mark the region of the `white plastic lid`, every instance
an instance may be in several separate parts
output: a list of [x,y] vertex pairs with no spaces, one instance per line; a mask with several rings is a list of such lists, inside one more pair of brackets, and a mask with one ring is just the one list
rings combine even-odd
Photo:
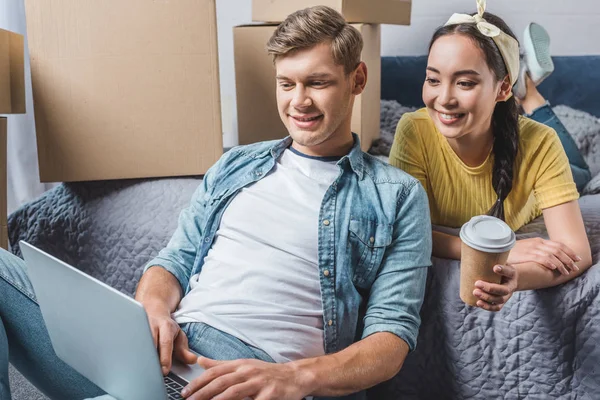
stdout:
[[506,223],[495,217],[484,215],[473,217],[466,223],[462,227],[460,231],[460,237],[463,242],[474,249],[486,252],[497,253],[502,253],[509,250],[515,245],[516,239],[516,235]]

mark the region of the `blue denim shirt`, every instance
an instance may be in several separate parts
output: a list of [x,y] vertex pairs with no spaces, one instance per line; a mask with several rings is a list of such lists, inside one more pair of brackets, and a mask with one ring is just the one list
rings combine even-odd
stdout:
[[[415,347],[420,321],[419,313],[425,290],[427,267],[431,265],[432,236],[427,196],[419,182],[406,173],[361,151],[357,136],[351,152],[338,161],[339,175],[325,193],[319,213],[318,242],[318,254],[324,325],[324,349],[327,354],[344,349],[357,340],[378,332],[391,332],[405,341],[412,351]],[[189,207],[181,212],[177,229],[166,247],[145,268],[155,265],[162,266],[178,279],[184,294],[188,294],[190,276],[201,272],[205,258],[212,245],[224,211],[239,190],[263,178],[275,167],[277,159],[291,143],[290,137],[279,141],[264,142],[235,148],[226,153],[206,174],[201,185],[194,194]]]

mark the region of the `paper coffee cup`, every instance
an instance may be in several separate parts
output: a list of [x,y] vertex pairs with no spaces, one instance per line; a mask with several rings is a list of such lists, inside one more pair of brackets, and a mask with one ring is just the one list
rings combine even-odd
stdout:
[[480,280],[492,283],[500,283],[502,277],[493,272],[493,266],[506,263],[510,251],[516,242],[516,235],[506,223],[499,219],[491,216],[484,215],[474,217],[462,226],[460,231],[461,245],[460,297],[466,304],[475,306],[478,299],[473,293],[476,281]]

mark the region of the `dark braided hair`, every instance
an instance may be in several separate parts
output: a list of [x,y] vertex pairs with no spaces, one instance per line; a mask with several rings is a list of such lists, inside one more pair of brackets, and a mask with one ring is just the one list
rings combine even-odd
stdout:
[[[498,199],[491,207],[487,214],[505,220],[504,201],[512,190],[515,160],[518,152],[519,132],[518,118],[520,113],[514,96],[506,101],[497,103],[492,116],[492,130],[494,137],[493,149],[494,161],[492,180],[492,184]],[[500,52],[494,41],[480,32],[474,24],[458,24],[440,27],[435,31],[429,46],[430,50],[435,41],[442,36],[454,34],[462,34],[467,36],[483,51],[487,64],[493,72],[497,81],[501,81],[508,75],[508,71]],[[493,14],[485,12],[483,18],[488,22],[494,25],[510,36],[516,39],[514,34],[503,20]]]

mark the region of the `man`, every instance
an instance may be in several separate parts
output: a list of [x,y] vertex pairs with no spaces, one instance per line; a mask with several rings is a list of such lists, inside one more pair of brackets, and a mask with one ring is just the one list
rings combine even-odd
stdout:
[[181,213],[177,229],[166,248],[148,264],[137,289],[136,299],[145,306],[165,375],[169,371],[173,356],[187,363],[199,362],[207,371],[188,385],[181,395],[191,399],[301,399],[307,396],[365,398],[363,390],[392,377],[399,371],[409,350],[414,348],[420,322],[419,315],[431,253],[431,236],[427,198],[421,185],[407,174],[363,153],[350,128],[353,99],[363,91],[367,80],[367,67],[360,60],[362,37],[335,11],[322,5],[293,13],[277,29],[266,47],[274,59],[277,76],[277,100],[279,113],[291,136],[283,140],[238,147],[225,154],[206,174],[189,207]]

